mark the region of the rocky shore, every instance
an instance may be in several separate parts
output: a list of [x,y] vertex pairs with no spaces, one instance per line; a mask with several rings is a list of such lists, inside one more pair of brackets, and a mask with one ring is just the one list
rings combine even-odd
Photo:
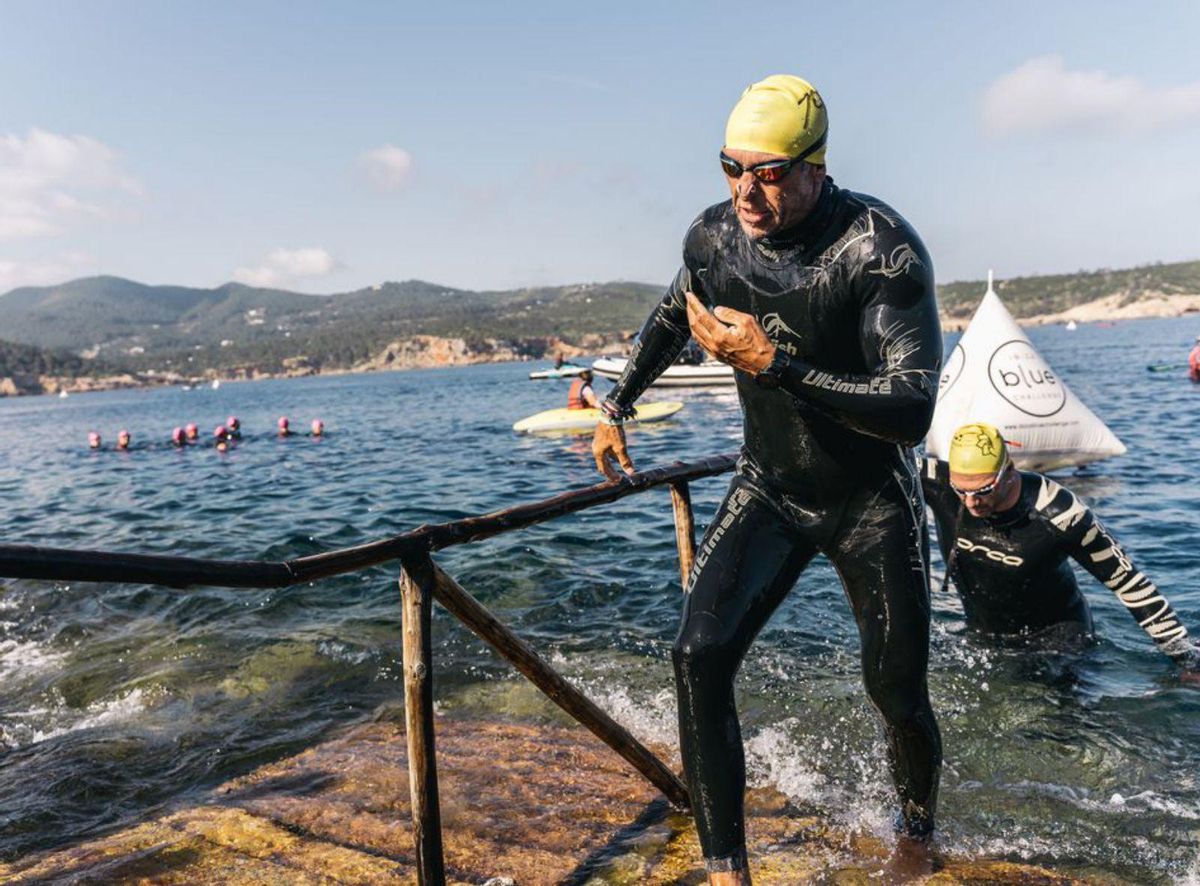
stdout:
[[[160,815],[112,833],[0,865],[0,880],[6,883],[85,882],[187,883],[416,884],[404,732],[395,709],[332,740],[263,767]],[[436,730],[447,882],[488,886],[613,885],[667,886],[704,883],[701,853],[690,816],[675,810],[619,758],[580,727],[440,718]],[[1005,860],[935,856],[930,870],[900,871],[887,841],[838,827],[811,810],[797,808],[777,791],[751,790],[747,803],[747,827],[756,883],[771,886],[905,882],[931,884],[1119,884],[1122,880],[1095,870],[1063,872]]]
[[303,355],[284,360],[282,370],[268,371],[252,365],[238,366],[219,371],[209,370],[198,376],[187,376],[172,372],[149,372],[74,377],[39,375],[0,376],[0,397],[67,393],[71,394],[118,389],[179,385],[202,386],[215,381],[235,381],[431,368],[440,368],[486,363],[543,360],[550,362],[560,353],[567,359],[607,352],[625,352],[631,332],[620,335],[586,335],[574,343],[552,338],[525,339],[514,341],[487,339],[478,341],[422,335],[392,342],[371,358],[346,368],[322,368]]

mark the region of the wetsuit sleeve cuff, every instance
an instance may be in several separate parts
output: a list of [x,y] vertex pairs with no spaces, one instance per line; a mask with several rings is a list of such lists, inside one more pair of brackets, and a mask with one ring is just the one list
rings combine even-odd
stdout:
[[780,386],[789,393],[796,397],[804,399],[813,399],[809,396],[812,387],[811,382],[817,374],[813,366],[796,357],[789,357],[780,374]]
[[1193,671],[1200,671],[1200,646],[1190,640],[1173,649],[1168,647],[1163,650],[1172,658],[1181,669]]
[[620,425],[636,416],[636,410],[632,405],[624,406],[620,405],[609,396],[600,404],[601,422],[608,425]]

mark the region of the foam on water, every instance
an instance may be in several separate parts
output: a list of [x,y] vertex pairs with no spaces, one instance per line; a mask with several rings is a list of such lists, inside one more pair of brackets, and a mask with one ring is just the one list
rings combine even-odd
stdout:
[[37,744],[69,734],[92,729],[104,729],[132,722],[145,712],[155,694],[139,687],[125,693],[93,703],[82,709],[74,709],[60,701],[55,704],[6,714],[0,721],[0,744],[10,748],[18,748]]
[[0,682],[14,682],[28,679],[38,674],[60,666],[66,657],[64,653],[48,649],[41,643],[30,640],[2,639],[0,643]]
[[1177,882],[1181,886],[1200,886],[1200,851],[1198,851],[1195,859],[1190,867]]

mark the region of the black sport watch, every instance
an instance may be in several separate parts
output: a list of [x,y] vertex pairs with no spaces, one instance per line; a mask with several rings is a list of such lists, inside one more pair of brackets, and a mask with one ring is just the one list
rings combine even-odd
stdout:
[[790,365],[790,358],[786,351],[777,347],[773,358],[770,364],[754,376],[754,381],[760,386],[767,389],[776,389],[780,387],[784,374]]

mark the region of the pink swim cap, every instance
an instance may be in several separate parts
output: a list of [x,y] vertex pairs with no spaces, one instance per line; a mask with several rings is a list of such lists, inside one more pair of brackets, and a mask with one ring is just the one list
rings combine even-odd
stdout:
[[319,419],[313,419],[311,427],[313,435],[321,435],[323,432],[323,422]]
[[280,430],[289,428],[289,422],[286,416],[281,416],[278,420],[278,426]]
[[101,439],[99,433],[92,431],[94,432],[89,432],[88,437],[89,446],[94,448],[99,447],[101,443]]
[[240,427],[240,423],[239,419],[235,416],[230,415],[227,419],[226,425],[231,429],[237,429]]
[[224,425],[220,425],[215,428],[214,433],[214,437],[219,440],[224,439],[227,435],[227,430]]
[[192,436],[198,434],[198,426],[194,423],[188,423],[185,427],[185,431],[188,436]]
[[184,437],[184,430],[180,427],[175,427],[172,432],[172,442],[182,442]]

